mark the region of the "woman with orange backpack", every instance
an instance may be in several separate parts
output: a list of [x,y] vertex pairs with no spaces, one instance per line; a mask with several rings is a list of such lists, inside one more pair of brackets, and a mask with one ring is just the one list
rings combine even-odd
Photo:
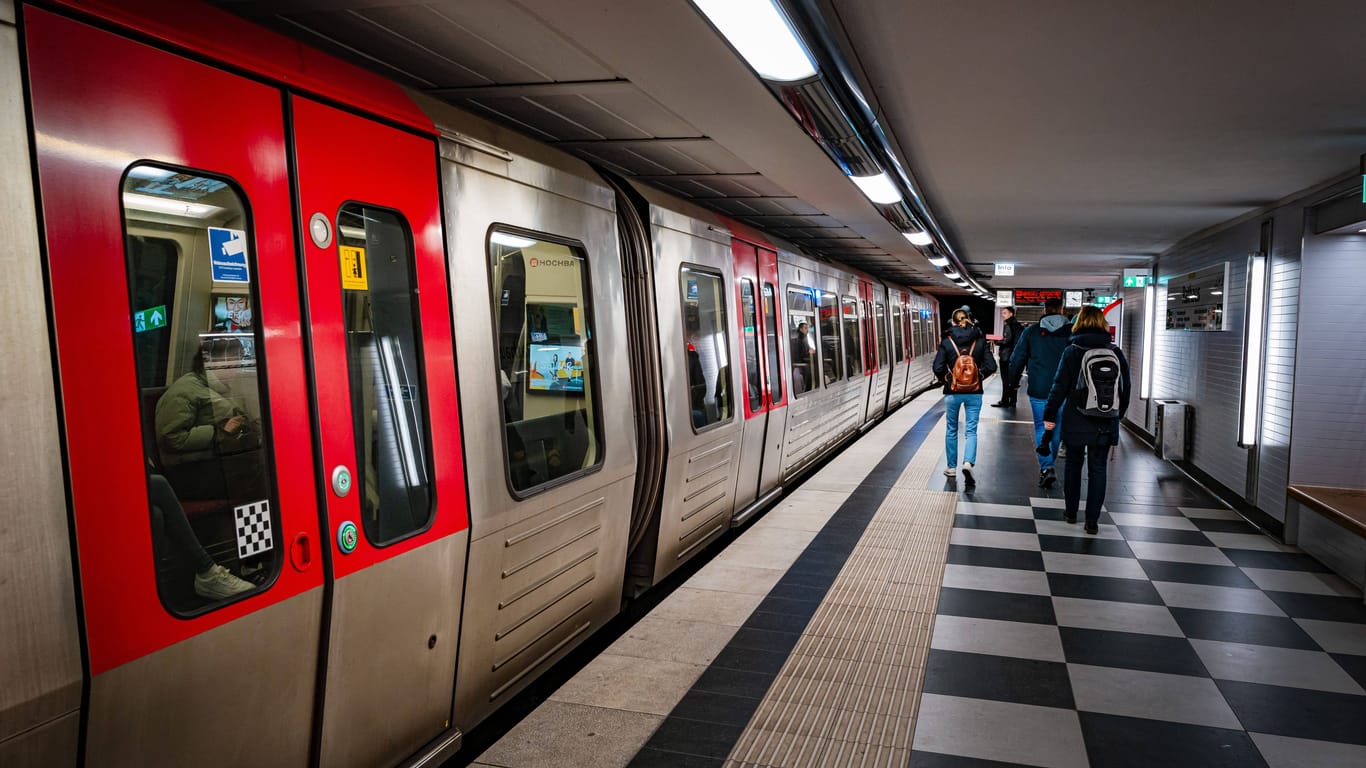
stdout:
[[960,309],[952,313],[952,326],[947,337],[939,345],[933,367],[937,379],[944,382],[946,413],[946,444],[947,466],[945,474],[951,478],[957,474],[959,418],[960,407],[966,411],[964,462],[961,466],[966,487],[975,485],[973,471],[976,460],[977,431],[982,402],[983,381],[998,370],[996,361],[987,349],[987,341],[980,330],[973,324],[967,311]]

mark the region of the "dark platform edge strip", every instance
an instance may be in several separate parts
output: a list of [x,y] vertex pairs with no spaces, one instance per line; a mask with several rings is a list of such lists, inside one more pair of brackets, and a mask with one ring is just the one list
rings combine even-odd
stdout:
[[[652,768],[656,766],[722,766],[808,624],[878,509],[945,410],[942,400],[932,405],[867,475],[825,525],[673,710],[630,763],[631,768]],[[757,637],[769,638],[763,651],[755,647]]]

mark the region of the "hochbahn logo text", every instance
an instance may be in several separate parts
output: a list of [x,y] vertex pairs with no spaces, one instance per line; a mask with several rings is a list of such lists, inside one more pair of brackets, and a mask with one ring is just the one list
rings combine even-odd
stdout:
[[555,267],[570,267],[575,266],[575,262],[570,259],[553,259],[555,258],[546,259],[533,257],[529,261],[530,267],[534,268],[542,266]]

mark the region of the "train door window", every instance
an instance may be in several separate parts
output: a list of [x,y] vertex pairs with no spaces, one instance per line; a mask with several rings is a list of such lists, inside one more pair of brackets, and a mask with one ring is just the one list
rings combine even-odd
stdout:
[[781,365],[779,349],[778,322],[776,304],[776,289],[772,283],[764,283],[762,291],[764,331],[765,337],[768,374],[768,384],[770,388],[770,403],[780,403],[783,399],[783,384],[781,376]]
[[921,321],[917,310],[913,308],[909,308],[907,313],[909,322],[909,326],[907,332],[909,350],[913,359],[923,354],[923,336],[921,330]]
[[433,512],[427,437],[428,431],[420,361],[417,296],[413,266],[412,237],[407,223],[394,212],[353,203],[343,206],[338,216],[338,245],[341,262],[348,267],[342,278],[343,309],[356,458],[355,485],[359,493],[363,528],[368,540],[377,545],[388,544],[426,528]]
[[195,173],[137,164],[124,175],[122,194],[132,327],[158,594],[168,611],[183,616],[198,614],[270,584],[280,568],[278,504],[273,494],[270,433],[261,398],[265,389],[261,335],[253,310],[255,296],[253,244],[245,199],[225,180]]
[[791,362],[793,396],[800,397],[817,386],[815,362],[817,358],[816,332],[816,307],[812,291],[806,288],[789,286],[787,291],[789,347]]
[[755,413],[763,408],[763,395],[759,359],[757,304],[753,282],[747,278],[740,281],[741,291],[742,331],[745,359],[745,381],[750,411]]
[[829,386],[839,381],[842,377],[840,342],[840,328],[838,297],[831,293],[820,292],[817,297],[819,317],[819,346],[822,378],[824,386]]
[[694,430],[730,420],[732,413],[730,386],[731,370],[729,365],[726,315],[722,276],[692,267],[682,267],[680,271],[680,288],[683,310],[683,324],[691,419]]
[[861,357],[859,303],[853,298],[846,296],[842,298],[841,308],[843,336],[846,368],[845,373],[847,378],[853,378],[861,374],[863,370],[863,363]]
[[902,308],[900,304],[894,304],[892,310],[892,345],[893,359],[894,363],[901,363],[904,359],[904,352],[903,321]]
[[885,305],[881,303],[875,303],[875,340],[877,348],[877,356],[879,365],[885,367],[888,363],[886,323],[887,319]]
[[600,467],[603,451],[597,403],[597,358],[594,343],[587,258],[580,246],[548,236],[493,229],[489,237],[496,346],[498,357],[497,379],[504,424],[503,440],[510,487],[518,497]]

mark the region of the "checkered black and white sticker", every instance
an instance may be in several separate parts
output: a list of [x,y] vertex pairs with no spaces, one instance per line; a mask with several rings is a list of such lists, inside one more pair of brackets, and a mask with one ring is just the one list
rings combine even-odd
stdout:
[[236,536],[239,558],[244,558],[261,553],[272,548],[273,544],[269,504],[268,499],[234,507]]

